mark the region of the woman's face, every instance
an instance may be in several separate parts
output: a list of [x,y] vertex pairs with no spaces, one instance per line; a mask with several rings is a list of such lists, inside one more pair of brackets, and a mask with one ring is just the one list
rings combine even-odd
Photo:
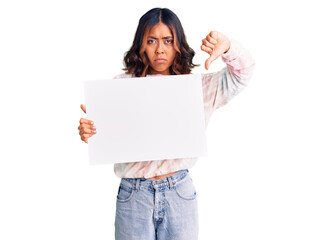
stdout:
[[160,23],[151,28],[147,35],[147,39],[145,52],[149,60],[150,66],[150,70],[149,74],[158,74],[169,75],[170,73],[169,68],[173,63],[176,54],[176,50],[173,43],[173,35],[171,31],[168,26],[162,23]]

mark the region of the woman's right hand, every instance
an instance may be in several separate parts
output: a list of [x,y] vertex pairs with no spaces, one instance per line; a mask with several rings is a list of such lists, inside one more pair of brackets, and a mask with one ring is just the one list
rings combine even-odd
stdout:
[[[83,118],[80,119],[80,124],[78,128],[79,130],[79,135],[81,136],[81,140],[87,143],[88,143],[88,138],[89,138],[95,134],[96,134],[96,128],[93,122],[93,121]],[[86,113],[86,108],[82,103],[81,105],[81,109]]]

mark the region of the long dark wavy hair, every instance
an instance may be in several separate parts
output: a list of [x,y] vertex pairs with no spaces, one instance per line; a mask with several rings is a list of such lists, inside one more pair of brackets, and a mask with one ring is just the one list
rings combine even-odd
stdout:
[[184,31],[180,21],[176,14],[166,8],[155,8],[150,10],[141,17],[136,31],[132,46],[124,55],[124,69],[127,74],[131,74],[137,77],[145,77],[149,72],[149,61],[144,49],[145,49],[147,33],[157,24],[161,22],[169,27],[173,35],[174,40],[173,44],[176,51],[176,55],[172,65],[170,67],[170,75],[189,74],[193,68],[200,65],[194,64],[192,61],[195,54],[194,50],[188,45]]

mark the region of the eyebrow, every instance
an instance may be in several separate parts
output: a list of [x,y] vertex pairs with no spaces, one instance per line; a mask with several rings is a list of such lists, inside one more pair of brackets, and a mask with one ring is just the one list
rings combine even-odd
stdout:
[[[161,38],[163,39],[169,39],[174,37],[171,36],[167,36],[165,37]],[[148,36],[147,38],[158,39],[158,38],[152,36]]]

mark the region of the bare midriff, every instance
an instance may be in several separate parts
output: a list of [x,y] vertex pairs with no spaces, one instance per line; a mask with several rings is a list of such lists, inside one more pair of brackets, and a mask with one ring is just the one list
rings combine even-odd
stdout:
[[176,173],[178,171],[170,173],[164,175],[156,176],[148,179],[154,180],[158,180],[164,178],[165,178],[172,175]]

